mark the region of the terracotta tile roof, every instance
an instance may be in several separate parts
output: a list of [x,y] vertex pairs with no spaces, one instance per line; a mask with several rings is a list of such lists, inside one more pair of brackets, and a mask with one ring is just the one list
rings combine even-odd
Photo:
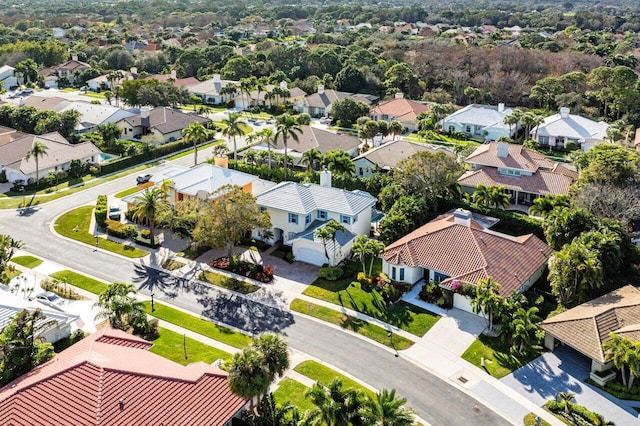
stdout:
[[486,167],[478,170],[465,172],[458,180],[458,184],[462,186],[475,188],[480,184],[487,186],[503,186],[508,189],[535,194],[546,195],[564,195],[568,194],[570,185],[574,182],[574,178],[566,176],[564,174],[541,170],[530,176],[508,176],[500,174],[496,168]]
[[601,344],[610,339],[609,333],[614,332],[622,336],[628,337],[634,340],[640,340],[640,290],[636,287],[628,285],[614,291],[547,319],[540,324],[541,328],[555,338],[572,347],[587,356],[604,364],[604,355]]
[[183,366],[147,351],[150,343],[120,331],[106,328],[68,348],[46,363],[0,389],[0,417],[4,423],[17,426],[46,425],[223,425],[245,405],[246,401],[232,394],[227,383],[227,373],[207,364],[199,363]]
[[519,289],[536,271],[546,263],[552,251],[543,241],[531,234],[514,237],[488,230],[471,218],[469,226],[455,222],[454,214],[446,214],[435,219],[388,246],[382,254],[383,259],[390,263],[415,267],[421,267],[436,270],[449,276],[448,282],[457,280],[475,285],[480,278],[493,277],[501,286],[501,294],[507,296]]
[[[185,87],[195,85],[201,82],[194,77],[186,77],[188,78],[174,79],[173,82],[173,87]],[[173,78],[171,74],[157,74],[147,77],[149,79],[153,79],[159,82],[166,82]]]
[[[510,144],[503,142],[493,142],[481,145],[470,155],[464,160],[469,164],[482,166],[501,167],[524,170],[534,172],[541,168],[544,169],[553,169],[556,163],[550,160],[546,159],[544,155],[535,151],[524,148],[520,145],[516,144]],[[505,157],[498,156],[498,144],[508,145],[508,155]]]
[[406,121],[415,122],[417,115],[423,112],[428,112],[430,109],[430,104],[419,102],[403,98],[397,98],[382,103],[370,109],[370,115],[381,116],[386,115],[400,121]]

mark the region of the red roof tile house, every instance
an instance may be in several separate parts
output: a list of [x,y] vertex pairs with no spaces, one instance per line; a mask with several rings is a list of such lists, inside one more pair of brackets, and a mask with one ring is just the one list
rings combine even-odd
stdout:
[[[459,209],[454,212],[442,215],[389,245],[381,255],[383,262],[382,269],[392,280],[414,284],[421,280],[439,282],[441,286],[451,289],[454,282],[475,285],[478,280],[492,277],[501,285],[500,294],[506,297],[516,292],[524,292],[542,275],[552,251],[543,241],[531,234],[515,237],[489,230],[475,220],[469,211]],[[466,310],[470,310],[466,297],[455,294],[454,306]]]
[[396,120],[400,122],[405,127],[411,131],[417,131],[417,117],[420,113],[430,111],[430,105],[425,102],[421,102],[405,99],[403,93],[397,93],[394,99],[384,102],[371,108],[370,115],[373,120],[390,122]]
[[503,142],[492,142],[478,147],[465,161],[472,168],[458,179],[458,183],[464,192],[473,193],[479,184],[487,186],[504,186],[506,191],[511,196],[511,204],[520,205],[531,205],[535,198],[546,195],[567,195],[570,185],[577,179],[578,173],[568,168],[563,164],[546,159],[544,155],[535,151],[524,148],[520,145]]
[[183,366],[150,352],[151,343],[118,330],[103,328],[57,355],[53,359],[0,389],[0,417],[2,423],[15,426],[52,425],[208,425],[216,426],[230,425],[232,418],[239,416],[247,401],[231,393],[227,382],[227,374],[215,367],[201,362]]

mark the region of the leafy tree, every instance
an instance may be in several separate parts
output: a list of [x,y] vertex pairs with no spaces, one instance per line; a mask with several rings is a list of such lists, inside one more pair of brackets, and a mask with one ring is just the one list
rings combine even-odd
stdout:
[[378,201],[383,212],[388,212],[393,206],[396,201],[401,197],[408,195],[404,188],[399,183],[395,182],[390,182],[389,184],[384,186],[380,192],[378,196]]
[[115,282],[107,287],[98,297],[98,301],[93,305],[99,309],[95,319],[107,319],[112,327],[125,331],[132,329],[137,333],[147,329],[147,319],[144,308],[144,304],[136,299],[136,288],[131,284],[119,282]]
[[352,93],[356,93],[362,90],[366,84],[366,77],[364,72],[355,66],[349,65],[340,70],[336,75],[335,83],[337,90]]
[[35,140],[31,148],[27,152],[25,156],[25,160],[34,159],[36,166],[36,182],[39,182],[39,159],[48,155],[49,147],[42,142]]
[[501,285],[494,281],[492,277],[489,277],[485,279],[480,279],[476,285],[476,292],[474,296],[471,300],[471,305],[474,313],[483,313],[487,320],[489,332],[493,332],[493,325],[494,313],[499,310],[504,301],[503,297],[499,295]]
[[29,58],[15,64],[15,72],[20,74],[23,78],[25,83],[36,82],[38,77],[38,65],[33,59]]
[[551,291],[558,299],[559,304],[564,307],[569,308],[582,301],[589,290],[596,289],[602,286],[603,282],[603,275],[602,264],[598,256],[598,252],[588,248],[583,244],[578,241],[566,245],[551,258],[549,269],[549,279],[551,287]]
[[55,355],[51,343],[41,341],[36,336],[41,330],[45,330],[50,324],[39,308],[32,312],[25,310],[20,311],[0,333],[0,387],[30,371],[35,367],[47,361]]
[[593,183],[574,188],[572,195],[572,201],[577,208],[582,208],[590,214],[599,219],[612,219],[620,222],[623,227],[627,229],[631,226],[633,221],[640,218],[640,188],[636,185],[632,185],[621,187],[610,184],[598,183]]
[[335,265],[335,258],[337,250],[336,243],[336,237],[338,232],[343,232],[347,229],[341,224],[332,219],[325,224],[315,229],[314,234],[314,238],[320,239],[323,243],[325,255],[330,263],[332,259],[329,257],[327,245],[330,240],[333,244],[332,248],[333,260],[332,265]]
[[[198,165],[197,164],[197,149],[198,144],[202,143],[208,140],[211,136],[211,132],[207,129],[198,121],[195,121],[183,129],[183,137],[186,142],[193,143],[194,147],[194,166]],[[234,137],[234,144],[235,142],[235,135]]]
[[363,414],[366,424],[372,426],[410,426],[414,425],[414,412],[410,409],[403,406],[406,404],[406,398],[396,397],[396,393],[395,389],[390,390],[382,389],[377,393],[375,398],[370,398],[367,400]]
[[457,183],[457,179],[463,172],[462,166],[457,162],[455,158],[442,152],[433,153],[428,151],[422,151],[400,161],[397,166],[393,171],[393,175],[396,180],[404,186],[408,193],[415,193],[426,194],[430,200],[435,200],[439,197],[445,195],[450,191],[451,187]]
[[192,234],[193,242],[200,246],[217,247],[223,247],[227,248],[229,259],[231,256],[233,247],[239,243],[245,234],[256,228],[271,228],[271,223],[268,214],[261,211],[252,194],[243,191],[240,187],[232,185],[225,185],[217,191],[201,210],[198,222]]
[[322,159],[322,164],[329,170],[337,175],[348,176],[353,176],[355,173],[355,164],[352,160],[350,154],[341,149],[334,149],[327,152]]
[[385,244],[389,244],[427,222],[432,217],[435,210],[435,203],[426,197],[417,195],[399,197],[380,224],[380,238]]
[[127,104],[133,106],[139,106],[144,104],[141,102],[139,92],[141,88],[148,86],[154,86],[158,84],[158,81],[153,79],[137,79],[135,80],[125,80],[120,87],[118,86],[120,92],[119,97]]
[[571,202],[568,196],[564,195],[546,195],[542,197],[538,197],[534,199],[533,204],[529,209],[529,213],[534,216],[545,217],[549,215],[553,210],[557,208],[561,208],[570,207]]
[[573,209],[565,207],[566,208],[556,208],[548,215],[542,225],[548,245],[555,250],[559,250],[566,244],[570,243],[583,232],[590,230],[594,227],[594,221],[592,217],[582,209]]
[[366,103],[354,100],[350,98],[347,98],[341,101],[337,101],[332,104],[330,115],[336,123],[339,121],[343,127],[351,127],[353,123],[355,123],[359,117],[365,116],[369,114],[369,107]]
[[346,390],[342,388],[342,381],[338,378],[336,378],[326,387],[317,382],[313,386],[306,394],[317,408],[318,418],[325,424],[329,426],[357,426],[365,424],[362,418],[363,401],[363,395],[362,391],[351,388]]
[[[288,114],[283,114],[276,119],[276,131],[274,137],[274,141],[281,137],[284,147],[284,157],[288,158],[288,140],[292,139],[297,142],[302,131],[301,127],[297,122],[296,118]],[[283,171],[283,180],[287,181],[287,174],[288,166],[287,161],[285,161]]]
[[640,180],[640,154],[629,149],[624,148],[618,145],[606,144],[598,144],[582,155],[578,161],[578,165],[581,169],[578,181],[578,186],[593,183],[608,184],[613,186],[624,187],[635,184]]
[[97,132],[103,139],[106,145],[110,147],[113,146],[116,141],[120,138],[121,134],[121,129],[114,123],[108,123],[106,124],[102,124],[97,126]]
[[8,284],[8,277],[4,274],[9,262],[14,255],[16,250],[23,248],[23,243],[20,241],[14,239],[7,235],[0,234],[0,282],[4,284]]
[[150,233],[149,236],[151,244],[155,245],[155,227],[157,216],[169,208],[169,204],[166,198],[166,193],[159,188],[155,188],[151,189],[147,188],[142,195],[136,197],[136,206],[137,208],[133,216],[133,220],[144,220],[148,221],[149,229]]

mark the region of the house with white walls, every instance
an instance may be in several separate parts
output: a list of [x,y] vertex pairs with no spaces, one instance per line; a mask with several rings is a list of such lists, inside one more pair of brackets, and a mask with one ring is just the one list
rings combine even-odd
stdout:
[[[325,170],[321,173],[320,185],[309,183],[283,182],[259,194],[256,198],[260,208],[268,213],[271,219],[273,236],[268,242],[273,243],[279,242],[292,247],[294,259],[320,266],[324,264],[336,265],[347,257],[357,236],[370,234],[372,215],[377,199],[365,191],[352,191],[331,187],[331,173]],[[315,231],[328,223],[331,219],[345,226],[345,230],[337,232],[335,241],[323,241],[315,237]],[[254,238],[260,238],[260,230],[254,230]]]
[[306,113],[313,117],[328,116],[331,110],[331,106],[337,101],[341,101],[347,99],[351,99],[357,102],[362,102],[367,105],[371,105],[378,100],[377,96],[365,94],[357,94],[346,92],[337,91],[332,89],[325,89],[324,85],[318,85],[317,92],[306,96],[295,103],[294,108],[298,113]]
[[451,114],[442,120],[442,126],[443,130],[450,133],[455,132],[461,132],[466,134],[471,137],[489,140],[497,140],[502,137],[514,138],[518,130],[517,126],[509,126],[504,123],[504,118],[514,111],[510,108],[506,108],[502,102],[496,106],[491,105],[473,104],[467,106]]
[[[204,104],[216,105],[223,104],[235,98],[240,92],[240,81],[222,80],[220,74],[214,74],[213,78],[200,83],[188,86],[187,90],[191,93],[201,98]],[[237,89],[230,93],[225,93],[224,87],[231,86]]]
[[182,138],[182,130],[194,122],[198,122],[205,126],[212,120],[194,113],[187,113],[175,108],[165,107],[157,107],[152,109],[145,108],[141,108],[139,114],[134,114],[117,122],[117,126],[121,129],[121,137],[124,139],[141,139],[143,135],[152,134],[159,136],[163,142],[172,142]]
[[546,117],[542,123],[535,129],[531,130],[531,136],[536,138],[541,147],[559,148],[563,149],[568,142],[572,142],[579,148],[586,151],[596,144],[603,142],[606,136],[609,125],[603,121],[597,122],[581,116],[570,113],[570,109],[562,106],[559,113]]
[[410,132],[417,131],[417,117],[422,113],[427,113],[430,109],[430,103],[416,101],[404,98],[404,93],[396,93],[395,98],[384,102],[371,108],[370,115],[373,120],[390,122],[395,120],[401,123],[403,127],[407,128]]
[[[462,209],[458,209],[438,217],[386,247],[381,256],[383,260],[382,271],[393,280],[413,284],[423,280],[427,282],[438,282],[442,287],[452,290],[463,284],[475,286],[479,280],[491,277],[501,285],[500,294],[505,297],[517,292],[522,293],[530,287],[542,276],[553,249],[531,233],[516,237],[489,230],[481,219],[476,219],[471,212]],[[456,295],[462,297],[454,298],[454,306],[468,310],[468,302],[462,295]]]
[[19,82],[17,77],[15,74],[15,70],[12,66],[4,65],[0,69],[0,81],[2,84],[2,88],[9,90],[13,89],[19,85],[21,81]]

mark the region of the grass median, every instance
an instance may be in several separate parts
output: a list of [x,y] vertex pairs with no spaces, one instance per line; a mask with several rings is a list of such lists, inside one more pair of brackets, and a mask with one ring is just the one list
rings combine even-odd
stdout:
[[107,283],[94,279],[70,270],[63,270],[50,274],[51,277],[58,280],[69,284],[95,294],[100,294],[109,287]]
[[315,361],[310,360],[304,361],[296,366],[293,370],[327,387],[334,378],[340,378],[345,389],[352,388],[362,390],[367,395],[375,399],[375,392],[344,375]]
[[210,271],[202,271],[198,277],[201,280],[217,286],[243,294],[253,293],[261,288],[259,286],[246,281],[239,280],[222,274]]
[[119,192],[115,194],[115,197],[118,198],[123,198],[127,196],[135,193],[139,190],[137,186],[135,187],[129,188],[125,190]]
[[223,326],[221,326],[209,321],[157,302],[154,303],[155,311],[151,312],[151,301],[144,301],[145,307],[147,313],[159,319],[179,326],[186,329],[237,348],[241,348],[247,345],[251,342],[251,337]]
[[394,335],[390,338],[386,329],[329,308],[298,299],[294,299],[291,304],[291,310],[298,312],[338,325],[343,328],[353,331],[391,348],[398,350],[406,349],[413,345],[412,341],[401,336]]
[[11,261],[17,264],[27,268],[32,269],[42,264],[43,262],[42,260],[30,255],[26,255],[24,256],[18,256],[11,259]]
[[[88,232],[93,206],[83,206],[72,210],[64,214],[57,219],[54,225],[55,230],[61,235],[92,246],[96,246],[96,240],[94,236]],[[98,248],[131,258],[138,258],[146,256],[149,252],[102,238],[98,238]]]
[[218,359],[228,359],[232,356],[230,354],[217,348],[206,345],[198,341],[164,328],[159,328],[159,337],[152,341],[153,345],[150,351],[180,364],[185,365],[192,363],[201,361],[205,363],[210,364]]

